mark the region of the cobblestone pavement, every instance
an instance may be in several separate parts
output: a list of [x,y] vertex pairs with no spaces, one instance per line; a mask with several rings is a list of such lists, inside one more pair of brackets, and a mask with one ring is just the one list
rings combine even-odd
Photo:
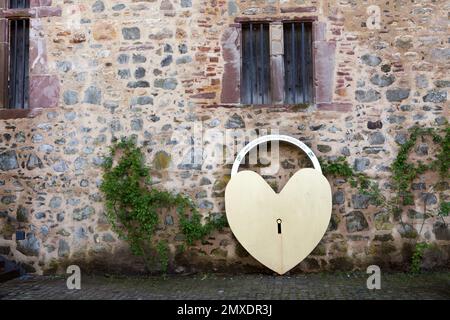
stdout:
[[178,299],[327,299],[450,299],[450,272],[423,274],[414,276],[400,273],[388,274],[383,274],[381,280],[381,290],[368,290],[366,286],[367,275],[363,273],[341,274],[314,274],[290,276],[245,275],[233,276],[208,275],[153,277],[122,277],[84,276],[81,280],[81,290],[67,290],[65,277],[35,277],[27,276],[0,284],[0,299]]

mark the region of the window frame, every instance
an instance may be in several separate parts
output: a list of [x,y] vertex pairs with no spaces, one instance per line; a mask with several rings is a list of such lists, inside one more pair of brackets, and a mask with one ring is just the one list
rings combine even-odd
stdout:
[[[26,8],[9,8],[9,0],[0,0],[0,78],[0,94],[1,96],[0,107],[2,111],[8,111],[8,114],[19,117],[27,115],[30,110],[30,65],[28,62],[28,82],[27,86],[28,94],[28,108],[15,108],[10,105],[9,76],[10,68],[10,59],[11,55],[10,48],[10,22],[13,20],[28,20],[29,28],[28,42],[30,41],[32,10],[30,7]],[[30,48],[28,45],[28,59],[30,59]]]
[[[311,102],[305,104],[308,106],[313,106],[318,104],[316,97],[316,86],[315,82],[316,68],[316,57],[315,42],[320,39],[316,39],[316,37],[318,16],[305,16],[303,17],[286,17],[272,18],[274,17],[260,18],[236,17],[233,21],[238,24],[239,32],[239,55],[240,53],[239,61],[240,65],[239,84],[239,95],[241,98],[242,82],[243,72],[242,74],[243,58],[242,50],[243,46],[242,25],[249,23],[265,23],[269,24],[269,44],[270,66],[270,75],[272,76],[274,65],[272,59],[272,25],[282,25],[292,23],[311,23],[311,65],[312,81],[311,86],[312,90],[311,95]],[[300,106],[305,107],[303,103],[296,103],[294,104],[285,102],[284,63],[284,39],[283,40],[283,68],[281,72],[283,75],[283,83],[282,87],[283,97],[282,101],[276,102],[273,98],[269,104],[251,104],[252,107],[261,108],[276,108],[280,107],[287,108],[292,108],[296,109]],[[271,79],[269,87],[269,94],[271,94],[273,89],[273,80]],[[245,105],[240,98],[237,105],[241,106]],[[283,37],[284,38],[284,31],[282,31]]]

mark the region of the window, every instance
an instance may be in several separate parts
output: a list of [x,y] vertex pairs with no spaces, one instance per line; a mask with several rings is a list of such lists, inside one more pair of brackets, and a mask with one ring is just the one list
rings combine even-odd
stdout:
[[9,22],[9,38],[10,42],[9,73],[8,90],[9,104],[10,108],[19,109],[28,109],[29,93],[28,85],[29,81],[29,19],[14,19]]
[[0,81],[3,81],[2,104],[4,108],[17,109],[29,109],[29,37],[30,29],[29,14],[27,10],[22,10],[29,8],[30,4],[29,0],[9,0],[6,18],[2,25],[6,26],[6,31],[5,42],[2,51],[2,64],[1,68],[7,76],[2,77]]
[[270,104],[270,69],[269,24],[261,23],[249,23],[242,25],[242,69],[241,92],[241,103],[246,104]]
[[[241,103],[246,104],[270,104],[274,101],[287,104],[313,103],[313,68],[312,45],[312,22],[291,22],[279,24],[273,28],[282,28],[280,35],[284,44],[281,50],[280,63],[272,63],[271,58],[271,27],[270,23],[258,23],[242,23],[241,27],[242,33],[242,46]],[[272,81],[277,81],[276,86],[280,86],[280,99],[271,98],[271,89],[276,91],[271,85]],[[271,66],[281,71],[279,72],[271,73]],[[279,74],[276,80],[271,78],[271,74]]]
[[30,0],[9,0],[9,8],[12,9],[20,9],[29,8],[30,6]]
[[284,45],[284,55],[285,77],[284,90],[285,88],[285,104],[313,103],[313,95],[312,44],[312,24],[304,22],[302,23],[283,23]]

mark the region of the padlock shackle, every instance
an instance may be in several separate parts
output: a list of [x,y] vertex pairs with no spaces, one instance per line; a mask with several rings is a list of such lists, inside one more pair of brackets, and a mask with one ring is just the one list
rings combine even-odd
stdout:
[[298,139],[289,136],[283,135],[267,135],[256,139],[247,144],[238,154],[232,167],[231,176],[233,176],[238,173],[239,168],[242,161],[245,157],[248,152],[260,144],[265,143],[271,141],[281,141],[290,143],[296,146],[306,153],[309,158],[313,164],[315,170],[319,171],[322,174],[321,166],[317,158],[311,149]]

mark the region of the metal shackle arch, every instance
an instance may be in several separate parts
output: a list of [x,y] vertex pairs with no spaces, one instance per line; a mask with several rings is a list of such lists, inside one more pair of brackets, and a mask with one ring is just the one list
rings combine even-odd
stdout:
[[321,166],[317,158],[311,149],[298,139],[289,136],[283,135],[267,135],[256,139],[247,144],[238,154],[232,167],[231,176],[233,176],[237,174],[241,163],[244,158],[249,151],[260,144],[271,141],[280,141],[287,142],[296,146],[306,153],[309,158],[313,164],[315,170],[319,171],[322,174]]

